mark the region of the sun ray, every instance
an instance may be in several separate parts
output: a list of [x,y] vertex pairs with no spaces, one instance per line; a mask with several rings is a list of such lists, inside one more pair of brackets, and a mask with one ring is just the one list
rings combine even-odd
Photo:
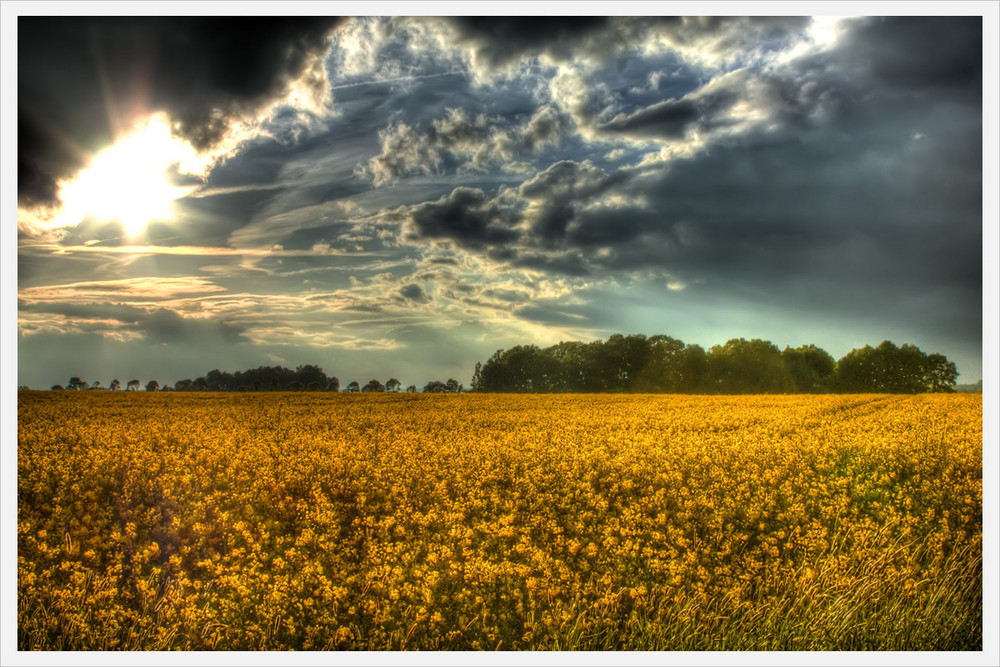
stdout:
[[173,201],[193,191],[194,187],[174,185],[170,175],[172,169],[194,159],[195,151],[190,145],[172,135],[168,123],[161,113],[150,117],[136,127],[133,132],[95,156],[91,163],[72,180],[61,184],[60,195],[64,208],[58,219],[60,225],[77,224],[86,218],[120,222],[129,236],[139,235],[150,221],[171,219],[173,212]]

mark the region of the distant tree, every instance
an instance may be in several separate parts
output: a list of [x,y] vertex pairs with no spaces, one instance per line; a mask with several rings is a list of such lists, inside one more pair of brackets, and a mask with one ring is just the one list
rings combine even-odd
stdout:
[[30,390],[30,387],[27,385],[21,385],[19,386],[18,387],[18,391],[26,391]]
[[317,387],[321,386],[326,387],[328,383],[328,378],[319,366],[308,364],[296,366],[294,375],[297,380],[302,383],[305,387],[309,387],[315,383]]
[[898,347],[890,341],[884,341],[874,348],[867,346],[854,349],[837,362],[834,383],[838,391],[850,393],[897,393],[954,392],[957,373],[956,365],[940,354],[927,355],[914,345],[906,344]]
[[796,391],[800,393],[818,393],[828,391],[836,367],[836,363],[832,356],[822,349],[812,344],[793,349],[786,346],[781,355],[794,383]]
[[417,387],[415,385],[411,384],[412,385],[407,386],[406,391],[408,393],[414,393],[417,391]]
[[121,385],[120,381],[116,378],[115,379],[114,378],[109,386],[109,387],[111,391],[115,391],[119,390]]
[[154,380],[150,380],[145,386],[145,391],[150,392],[156,392],[159,387],[158,381]]
[[79,377],[70,377],[70,379],[66,386],[66,388],[70,390],[79,390],[85,388],[86,382],[82,381]]
[[449,378],[445,384],[447,393],[461,393],[465,388],[453,378]]
[[708,351],[708,366],[707,389],[714,393],[737,394],[762,393],[786,393],[794,391],[794,382],[777,347],[768,341],[758,339],[748,340],[742,338],[729,340],[724,346],[715,345]]
[[92,384],[90,388],[96,390],[102,389],[101,388],[101,383],[99,380],[95,380]]
[[498,392],[537,392],[548,391],[553,384],[554,366],[550,359],[534,344],[524,346],[516,346],[507,350],[498,350],[480,369],[479,381],[477,389],[481,391]]
[[139,387],[140,383],[138,379],[133,379],[128,381],[127,386],[127,391],[137,391]]
[[[927,391],[950,393],[956,391],[956,383],[958,375],[956,364],[940,354],[934,353],[926,356],[924,363],[924,383]],[[982,380],[979,380],[979,391],[982,392]]]
[[346,392],[350,392],[352,393],[360,391],[360,386],[357,381],[353,381],[348,384],[346,388]]
[[701,385],[707,369],[707,357],[705,351],[698,345],[685,345],[682,341],[666,336],[658,335],[648,338],[648,354],[645,365],[638,372],[633,381],[632,390],[641,392],[688,393],[695,391]]
[[605,384],[606,390],[616,392],[634,391],[642,370],[646,365],[649,358],[650,350],[649,342],[646,336],[640,334],[625,336],[618,334],[614,334],[607,339],[601,347],[598,357],[599,372]]
[[423,391],[425,393],[443,393],[447,392],[447,385],[443,382],[435,380],[429,382],[424,386]]
[[340,380],[336,377],[331,377],[328,381],[327,386],[327,390],[333,392],[340,392]]
[[60,391],[64,390],[64,387],[58,384],[51,386],[50,390],[55,391]]
[[386,387],[382,383],[375,379],[371,379],[364,387],[360,388],[362,392],[386,392]]
[[[552,368],[548,382],[550,391],[581,393],[601,390],[603,383],[598,376],[596,360],[598,352],[603,345],[601,341],[586,343],[575,341],[559,343],[544,350],[544,355]],[[473,385],[474,390],[476,386],[475,379]]]
[[175,391],[192,391],[193,381],[190,379],[183,379],[177,381],[174,387]]
[[234,388],[234,378],[231,374],[223,372],[217,369],[213,369],[207,373],[205,378],[208,390],[213,391],[229,391]]
[[398,392],[401,386],[401,382],[397,379],[393,377],[386,382],[385,389],[390,392]]

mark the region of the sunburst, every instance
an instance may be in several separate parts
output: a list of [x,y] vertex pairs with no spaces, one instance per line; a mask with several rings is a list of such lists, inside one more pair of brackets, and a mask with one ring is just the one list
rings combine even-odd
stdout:
[[173,136],[166,120],[162,115],[154,115],[137,125],[132,132],[95,156],[89,165],[70,181],[63,183],[60,192],[63,208],[60,224],[76,224],[87,218],[121,223],[129,236],[139,235],[150,222],[172,219],[174,201],[193,190],[192,186],[178,186],[172,181],[171,174],[178,166],[195,158],[194,149],[187,143]]

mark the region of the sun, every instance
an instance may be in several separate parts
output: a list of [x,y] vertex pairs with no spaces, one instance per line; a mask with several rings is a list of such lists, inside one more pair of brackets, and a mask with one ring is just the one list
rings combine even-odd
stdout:
[[61,185],[60,194],[64,212],[59,216],[61,224],[76,224],[88,217],[99,220],[120,222],[128,235],[134,236],[142,232],[149,222],[170,219],[173,214],[173,202],[194,188],[174,185],[170,177],[171,168],[194,159],[194,151],[189,144],[172,136],[168,123],[162,115],[153,115],[137,126],[132,132],[95,156],[89,165],[72,180]]

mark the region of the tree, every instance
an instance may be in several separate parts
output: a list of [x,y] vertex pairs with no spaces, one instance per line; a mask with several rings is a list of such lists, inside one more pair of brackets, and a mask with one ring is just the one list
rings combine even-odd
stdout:
[[608,391],[618,392],[633,391],[636,387],[637,381],[649,358],[650,352],[649,340],[645,336],[640,334],[625,336],[618,334],[614,334],[607,339],[601,347],[598,357],[599,372]]
[[417,391],[417,387],[415,385],[411,384],[406,388],[407,393],[414,393]]
[[832,356],[822,349],[811,344],[793,349],[787,346],[781,353],[782,358],[791,376],[797,392],[802,393],[818,393],[828,391],[836,367],[836,363]]
[[323,370],[319,366],[308,364],[296,366],[295,373],[295,378],[306,387],[326,387],[329,381]]
[[391,392],[398,392],[401,386],[401,382],[397,379],[393,377],[386,382],[385,389]]
[[109,387],[111,391],[115,391],[120,389],[121,384],[119,380],[116,378],[115,379],[114,378],[109,386]]
[[424,386],[423,391],[425,393],[444,393],[448,390],[446,384],[440,381],[435,380],[429,382]]
[[87,388],[87,383],[79,378],[74,376],[70,378],[69,382],[67,383],[66,388],[70,390],[81,390]]
[[358,381],[353,381],[347,385],[346,390],[348,392],[360,392],[360,387]]
[[777,347],[770,342],[760,339],[746,340],[742,338],[729,340],[724,346],[715,345],[708,352],[708,366],[707,389],[714,393],[738,394],[761,393],[786,393],[794,390],[794,382]]
[[150,392],[156,392],[159,387],[159,383],[155,380],[150,380],[145,387],[145,391]]
[[127,386],[127,391],[137,391],[139,387],[140,383],[138,379],[133,379],[128,381]]
[[64,387],[58,384],[51,386],[50,390],[55,391],[60,391],[64,390]]
[[191,391],[193,388],[193,381],[190,379],[183,379],[177,381],[174,387],[175,391]]
[[[935,353],[927,356],[925,362],[925,374],[924,374],[926,390],[932,392],[956,392],[956,383],[958,375],[956,364],[940,354]],[[979,391],[982,392],[982,380],[979,380]]]
[[446,392],[451,393],[461,393],[464,389],[462,385],[453,378],[450,378],[445,382]]
[[92,383],[91,388],[95,390],[99,390],[101,388],[101,384],[99,380],[96,380]]
[[375,379],[371,379],[361,390],[363,392],[386,392],[386,387],[382,383]]
[[480,390],[495,392],[540,392],[549,390],[554,378],[554,369],[550,359],[535,345],[516,346],[508,350],[498,350],[480,369]]
[[340,383],[338,377],[332,377],[328,379],[327,390],[333,392],[340,392]]
[[954,391],[957,372],[955,364],[940,354],[927,355],[914,345],[906,344],[899,347],[889,341],[884,341],[874,348],[867,346],[854,349],[837,362],[834,383],[838,391],[850,393],[909,393]]

